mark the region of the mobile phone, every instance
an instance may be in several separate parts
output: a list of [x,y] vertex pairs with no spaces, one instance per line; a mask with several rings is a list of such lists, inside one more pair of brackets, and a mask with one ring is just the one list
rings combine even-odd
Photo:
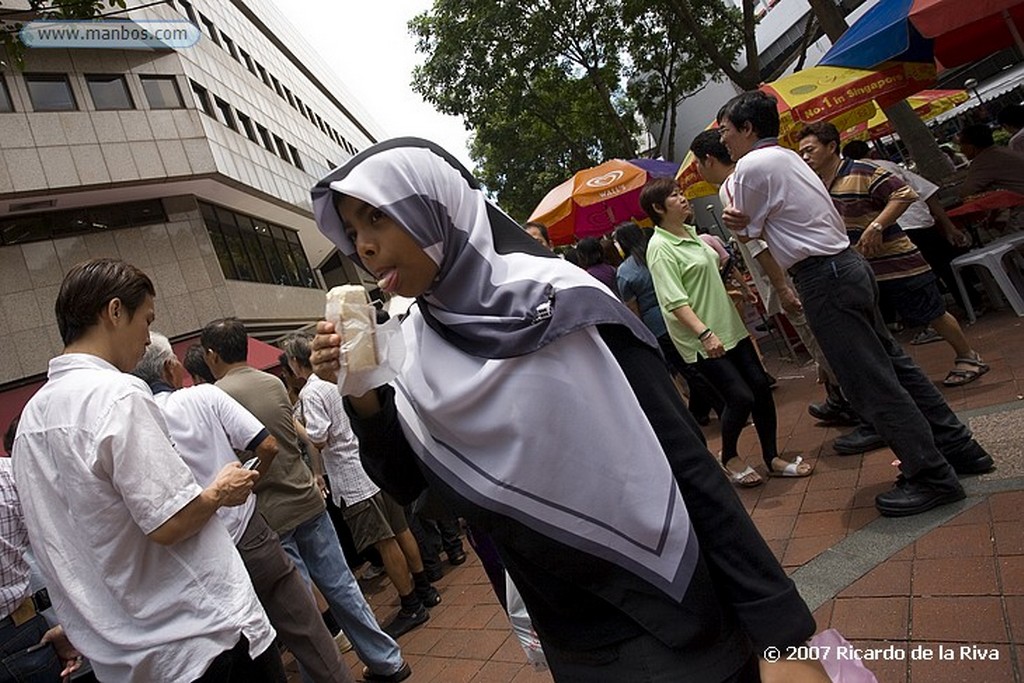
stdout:
[[252,457],[243,463],[242,468],[246,470],[254,470],[260,466],[261,462],[259,457]]

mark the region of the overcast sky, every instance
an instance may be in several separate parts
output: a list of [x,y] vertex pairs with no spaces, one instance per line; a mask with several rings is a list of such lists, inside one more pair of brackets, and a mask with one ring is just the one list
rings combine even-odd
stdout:
[[389,136],[411,135],[426,138],[441,145],[472,169],[467,148],[468,134],[459,118],[441,115],[411,90],[410,84],[413,67],[423,59],[415,52],[414,41],[407,28],[408,20],[431,7],[431,0],[272,0],[281,11],[334,70]]

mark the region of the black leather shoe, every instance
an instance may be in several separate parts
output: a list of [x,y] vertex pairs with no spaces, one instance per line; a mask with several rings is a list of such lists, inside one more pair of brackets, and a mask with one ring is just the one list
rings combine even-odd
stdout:
[[849,433],[835,439],[833,445],[834,450],[840,455],[855,455],[887,446],[883,438],[871,427],[866,425],[861,425]]
[[411,676],[412,670],[408,663],[403,662],[402,667],[397,671],[391,674],[377,674],[372,672],[368,667],[364,667],[362,675],[363,680],[369,682],[400,683],[398,682],[403,681]]
[[942,453],[958,475],[970,475],[987,473],[996,468],[992,456],[986,452],[982,446],[972,439],[967,446],[952,453]]
[[454,566],[458,566],[463,564],[467,561],[467,557],[466,553],[462,550],[447,552],[449,563]]
[[812,403],[808,405],[808,413],[816,419],[822,422],[831,424],[855,426],[860,424],[860,421],[856,414],[846,406],[839,405],[831,399],[826,399],[826,401],[819,403]]
[[[416,610],[412,611],[400,610],[390,622],[383,627],[384,632],[395,639],[408,632],[429,620],[430,616],[429,612],[424,606],[420,605]],[[376,680],[391,680],[389,679],[373,679]]]
[[881,515],[888,517],[899,517],[915,515],[939,506],[956,502],[965,498],[966,494],[961,486],[957,483],[940,487],[930,484],[911,481],[904,479],[897,482],[891,490],[876,496],[875,505]]
[[422,590],[418,588],[416,590],[417,595],[425,607],[434,607],[441,603],[442,599],[437,589],[432,586],[428,586]]

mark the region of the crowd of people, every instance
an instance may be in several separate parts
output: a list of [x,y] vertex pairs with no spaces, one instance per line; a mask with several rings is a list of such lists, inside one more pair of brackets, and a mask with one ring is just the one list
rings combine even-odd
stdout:
[[[444,150],[424,140],[405,138],[377,144],[328,174],[312,191],[317,226],[340,250],[377,279],[385,293],[416,299],[378,363],[402,345],[405,362],[368,388],[346,358],[335,324],[321,320],[314,335],[292,335],[282,342],[285,381],[247,364],[248,334],[237,318],[213,320],[181,362],[166,337],[152,330],[159,294],[146,273],[118,259],[92,259],[67,272],[54,305],[65,352],[50,362],[47,382],[24,408],[0,465],[0,645],[47,681],[78,673],[85,655],[99,681],[285,681],[279,643],[294,655],[305,681],[351,681],[340,651],[354,648],[367,681],[402,681],[412,673],[395,639],[426,622],[443,597],[435,587],[442,543],[453,565],[466,561],[454,519],[464,519],[503,606],[511,589],[522,599],[555,681],[828,681],[820,663],[761,656],[805,643],[816,629],[809,610],[731,488],[763,485],[765,477],[811,477],[814,464],[779,450],[773,381],[739,311],[752,300],[786,314],[816,363],[827,395],[808,409],[816,418],[858,427],[836,450],[853,454],[884,443],[899,459],[900,478],[875,501],[882,516],[909,516],[964,498],[959,476],[988,471],[995,465],[929,379],[894,339],[879,308],[887,301],[906,324],[933,330],[956,354],[945,385],[958,386],[979,379],[989,368],[946,307],[938,285],[950,263],[937,238],[957,247],[966,240],[933,199],[937,188],[901,168],[871,163],[862,148],[840,149],[838,130],[823,123],[802,130],[799,153],[779,146],[777,102],[759,91],[734,97],[692,145],[702,176],[719,189],[735,250],[697,233],[689,203],[674,179],[653,179],[639,197],[654,229],[620,224],[609,242],[581,240],[569,261],[555,254],[543,224],[520,226],[494,207],[472,175]],[[399,596],[400,608],[382,627],[367,603],[350,565],[363,554],[374,554]],[[988,187],[985,168],[1008,163],[981,132],[966,127],[960,144],[972,162],[968,188]],[[722,452],[711,455],[700,425],[712,408],[720,415]],[[763,466],[739,450],[739,435],[752,419]],[[38,566],[46,590],[30,587],[30,562]],[[55,624],[41,619],[43,597],[53,603]],[[738,263],[745,263],[757,291],[748,288]],[[672,375],[686,378],[688,406]]]

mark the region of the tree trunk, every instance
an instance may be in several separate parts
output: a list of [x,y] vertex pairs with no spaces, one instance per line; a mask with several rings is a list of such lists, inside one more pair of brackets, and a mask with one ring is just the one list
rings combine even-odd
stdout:
[[825,33],[833,44],[843,35],[848,28],[846,21],[839,9],[834,0],[808,0],[810,6],[820,25]]
[[949,158],[943,153],[931,132],[906,101],[901,101],[883,110],[909,152],[916,165],[916,172],[941,186],[954,170]]

